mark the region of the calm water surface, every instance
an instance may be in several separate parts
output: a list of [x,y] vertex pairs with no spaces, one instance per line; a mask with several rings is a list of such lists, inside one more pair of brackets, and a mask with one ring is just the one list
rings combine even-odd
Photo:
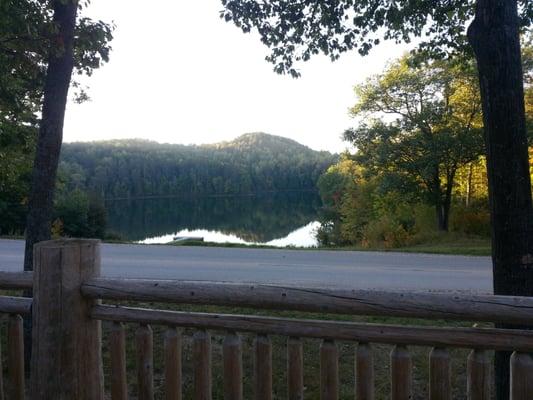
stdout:
[[317,245],[314,233],[318,225],[318,213],[322,203],[317,193],[281,193],[277,194],[250,196],[185,198],[157,198],[109,201],[107,205],[109,230],[128,240],[144,243],[168,243],[176,236],[202,236],[205,241],[221,243],[264,244],[279,246],[294,246],[311,247]]

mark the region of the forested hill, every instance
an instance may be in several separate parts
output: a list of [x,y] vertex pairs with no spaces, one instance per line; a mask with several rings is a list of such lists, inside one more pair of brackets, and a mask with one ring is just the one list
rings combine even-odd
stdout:
[[338,157],[328,152],[318,152],[287,138],[260,133],[244,134],[233,141],[207,145],[186,145],[164,144],[141,140],[118,140],[82,143],[67,143],[63,145],[60,172],[60,185],[67,190],[78,188],[110,198],[121,198],[151,196],[184,195],[243,194],[273,191],[302,190],[315,189],[318,178]]

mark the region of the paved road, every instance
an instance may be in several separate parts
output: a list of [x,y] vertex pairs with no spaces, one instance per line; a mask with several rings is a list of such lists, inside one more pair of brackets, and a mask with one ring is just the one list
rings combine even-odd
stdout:
[[[268,283],[314,287],[330,287],[367,289],[456,291],[491,292],[491,263],[489,257],[475,257],[379,252],[250,249],[230,248],[127,245],[104,244],[102,251],[103,275],[113,277],[200,280]],[[16,271],[22,269],[23,251],[23,241],[0,240],[0,270]]]

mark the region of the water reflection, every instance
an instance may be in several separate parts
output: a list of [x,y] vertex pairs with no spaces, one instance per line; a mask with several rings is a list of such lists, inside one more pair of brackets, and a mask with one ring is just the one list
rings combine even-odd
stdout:
[[244,240],[236,235],[215,231],[210,231],[202,229],[193,230],[185,229],[174,233],[170,235],[166,235],[147,239],[140,241],[141,243],[150,244],[167,243],[173,240],[176,236],[185,237],[203,237],[205,242],[224,243],[251,244],[259,244],[280,247],[294,246],[303,247],[316,247],[318,242],[315,236],[316,231],[320,225],[319,221],[314,221],[288,234],[287,236],[266,242],[252,242]]
[[175,236],[202,236],[206,241],[240,243],[261,243],[279,246],[293,245],[298,246],[312,246],[316,244],[313,232],[317,225],[316,221],[321,202],[317,193],[283,193],[270,195],[209,198],[159,198],[111,201],[107,203],[109,229],[127,240],[163,243],[170,241]]

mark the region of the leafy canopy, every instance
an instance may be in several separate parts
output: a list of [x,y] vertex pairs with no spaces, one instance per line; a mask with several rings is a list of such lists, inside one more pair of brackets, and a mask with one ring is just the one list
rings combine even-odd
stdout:
[[[12,231],[25,220],[25,207],[35,146],[48,59],[50,52],[62,52],[61,45],[52,41],[57,28],[53,20],[53,12],[50,2],[38,0],[0,0],[0,214],[4,217],[0,224],[0,231]],[[77,75],[91,75],[92,71],[108,61],[113,29],[112,25],[80,16],[75,31],[74,56],[74,70]],[[72,85],[76,90],[76,97],[80,102],[89,98],[78,81],[74,80]]]
[[[35,113],[39,111],[48,59],[50,51],[62,52],[61,44],[54,43],[54,34],[58,29],[52,18],[52,10],[48,2],[33,0],[2,0],[0,4],[0,70],[2,78],[0,82],[0,112],[5,119],[16,119],[17,121],[34,122]],[[78,20],[75,32],[74,57],[74,69],[76,74],[91,75],[93,70],[109,60],[110,44],[112,37],[113,26],[81,16]],[[74,82],[74,87],[79,87],[79,83]],[[81,92],[82,99],[87,97]]]
[[[279,73],[287,73],[295,77],[299,76],[296,64],[300,61],[308,61],[312,55],[322,53],[334,60],[338,59],[341,53],[355,49],[364,56],[383,39],[399,42],[410,42],[413,37],[424,37],[419,50],[429,51],[434,55],[442,56],[448,53],[463,53],[468,51],[466,36],[466,25],[474,16],[475,0],[274,0],[221,0],[224,8],[219,15],[227,21],[231,21],[245,32],[249,32],[255,28],[259,34],[263,43],[271,48],[271,53],[266,59],[275,65],[274,70]],[[519,0],[521,15],[521,27],[529,27],[533,19],[533,2],[526,0]]]
[[426,195],[426,199],[439,205],[447,202],[446,196],[451,187],[458,168],[478,158],[483,152],[481,110],[477,80],[473,66],[456,65],[449,61],[427,61],[423,63],[413,63],[413,58],[406,56],[393,63],[381,74],[372,77],[355,88],[359,101],[351,110],[352,115],[362,119],[357,128],[345,131],[345,138],[358,148],[357,159],[373,174],[382,174],[387,185],[403,192],[422,193]]

